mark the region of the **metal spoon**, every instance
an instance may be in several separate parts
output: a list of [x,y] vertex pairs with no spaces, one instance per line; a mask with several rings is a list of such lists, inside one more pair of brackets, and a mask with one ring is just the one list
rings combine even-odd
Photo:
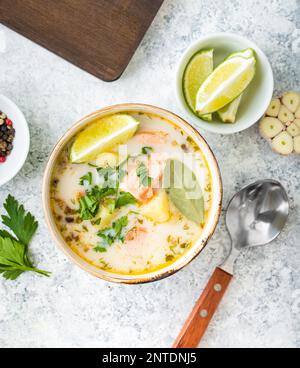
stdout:
[[272,180],[262,180],[248,186],[235,195],[229,204],[226,216],[226,225],[231,237],[232,243],[230,255],[222,265],[216,269],[207,286],[195,306],[192,312],[173,346],[175,348],[190,348],[197,347],[207,328],[233,276],[234,264],[241,251],[247,248],[262,245],[269,243],[279,236],[287,221],[289,212],[288,197],[284,188],[280,183]]

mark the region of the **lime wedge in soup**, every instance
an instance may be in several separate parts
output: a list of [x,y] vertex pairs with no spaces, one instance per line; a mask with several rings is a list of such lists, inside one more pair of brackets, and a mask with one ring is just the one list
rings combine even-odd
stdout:
[[118,145],[126,143],[137,131],[139,123],[136,119],[129,115],[125,114],[116,114],[98,119],[80,133],[77,136],[71,148],[70,158],[72,163],[82,163],[95,160],[99,154],[109,151]]
[[215,112],[221,109],[242,94],[254,78],[256,69],[256,60],[254,51],[252,49],[248,49],[241,52],[235,53],[231,55],[213,71],[201,86],[197,94],[196,101],[196,111],[200,114],[206,114]]
[[212,121],[212,114],[200,115],[196,113],[196,99],[197,93],[202,84],[206,79],[213,71],[213,56],[214,50],[210,49],[208,50],[202,50],[197,53],[192,57],[187,66],[184,73],[183,80],[183,92],[187,103],[191,110],[202,118],[203,120]]

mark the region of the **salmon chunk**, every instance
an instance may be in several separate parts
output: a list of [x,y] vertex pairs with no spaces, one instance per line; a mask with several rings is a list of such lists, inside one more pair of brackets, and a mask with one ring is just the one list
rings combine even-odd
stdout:
[[[139,158],[132,160],[128,163],[127,174],[124,178],[120,185],[120,188],[122,191],[131,193],[139,202],[145,203],[149,201],[154,196],[157,189],[159,188],[165,165],[166,159],[165,154],[156,153],[152,153],[151,155],[143,160]],[[147,169],[147,174],[151,179],[151,185],[145,187],[141,182],[141,180],[137,173],[139,165],[144,164]]]
[[141,144],[148,145],[164,144],[167,142],[167,138],[168,134],[164,132],[158,131],[144,131],[146,132],[142,132],[136,135],[137,142]]

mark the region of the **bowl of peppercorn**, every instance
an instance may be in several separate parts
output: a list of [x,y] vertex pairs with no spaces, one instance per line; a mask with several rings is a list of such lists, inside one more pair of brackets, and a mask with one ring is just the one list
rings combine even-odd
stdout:
[[16,104],[6,97],[0,94],[0,186],[11,180],[22,168],[26,160],[29,150],[30,142],[30,138],[28,126],[25,117]]

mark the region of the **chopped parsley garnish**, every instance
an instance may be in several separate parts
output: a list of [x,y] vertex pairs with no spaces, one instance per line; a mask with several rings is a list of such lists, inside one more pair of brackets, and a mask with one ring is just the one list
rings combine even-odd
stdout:
[[89,184],[90,186],[92,183],[92,172],[88,172],[88,173],[81,177],[79,183],[81,185],[85,185],[85,183]]
[[99,218],[95,220],[91,221],[92,225],[100,225],[102,219],[100,218],[102,217]]
[[[97,215],[100,205],[104,204],[112,215],[116,208],[120,208],[130,204],[136,204],[136,199],[128,192],[119,192],[116,198],[109,198],[117,194],[117,190],[112,188],[101,188],[101,189],[97,186],[95,186],[84,196],[80,198],[79,205],[80,205],[79,210],[80,218],[83,220],[91,220]],[[92,223],[97,224],[97,222],[95,221]],[[101,219],[97,219],[100,221],[101,222]]]
[[165,259],[166,259],[166,262],[170,262],[174,260],[174,256],[172,255],[167,255]]
[[136,203],[136,199],[135,198],[131,193],[127,192],[120,192],[116,202],[116,208],[120,208],[130,204],[134,204]]
[[104,201],[103,205],[107,208],[109,213],[111,214],[115,211],[116,205],[116,200],[113,198],[108,198],[108,199]]
[[99,245],[98,244],[95,248],[94,246],[94,251],[100,253],[102,253],[107,252],[107,248],[103,247]]
[[142,148],[142,154],[147,155],[149,155],[153,150],[153,148],[148,146],[146,146]]
[[[128,192],[119,192],[119,186],[120,182],[126,174],[124,163],[116,168],[107,167],[103,168],[98,168],[97,171],[99,176],[98,185],[94,186],[88,191],[87,191],[85,196],[81,197],[79,201],[79,212],[81,220],[92,220],[97,214],[101,205],[104,204],[112,215],[116,208],[120,208],[127,205],[136,203],[136,199]],[[84,185],[86,182],[91,185],[93,177],[91,172],[90,172],[80,178],[80,184]]]
[[119,174],[119,168],[116,168],[106,167],[104,168],[98,168],[97,171],[99,175],[100,182],[100,186],[103,188],[118,188],[119,186],[120,179]]
[[79,210],[80,218],[83,220],[90,220],[94,217],[95,217],[99,209],[100,203],[101,201],[107,197],[115,194],[116,193],[116,189],[112,188],[100,188],[99,186],[95,186],[90,191],[89,190],[85,196],[80,198],[80,206]]
[[99,261],[102,266],[104,267],[101,267],[105,270],[110,269],[112,268],[109,263],[105,262],[106,261],[102,258],[100,258]]
[[85,196],[80,198],[80,202],[79,203],[80,207],[79,210],[80,218],[83,220],[89,220],[93,218],[97,212],[99,207],[99,203],[94,197],[89,194],[88,194]]
[[149,175],[148,170],[146,166],[142,161],[138,166],[136,172],[136,173],[140,180],[140,184],[144,186],[144,187],[148,187],[151,186],[152,182],[152,178]]
[[119,182],[121,182],[127,174],[127,173],[126,169],[125,169],[127,165],[129,160],[130,160],[130,156],[129,156],[118,166],[118,170]]
[[133,211],[131,211],[128,213],[129,215],[132,214],[139,215],[139,212],[135,211],[131,210]]
[[106,252],[108,247],[112,245],[115,241],[119,240],[123,242],[124,242],[125,238],[125,228],[127,227],[128,223],[128,216],[124,216],[113,222],[112,227],[101,230],[96,234],[101,238],[100,243],[100,244],[93,249],[97,252]]

